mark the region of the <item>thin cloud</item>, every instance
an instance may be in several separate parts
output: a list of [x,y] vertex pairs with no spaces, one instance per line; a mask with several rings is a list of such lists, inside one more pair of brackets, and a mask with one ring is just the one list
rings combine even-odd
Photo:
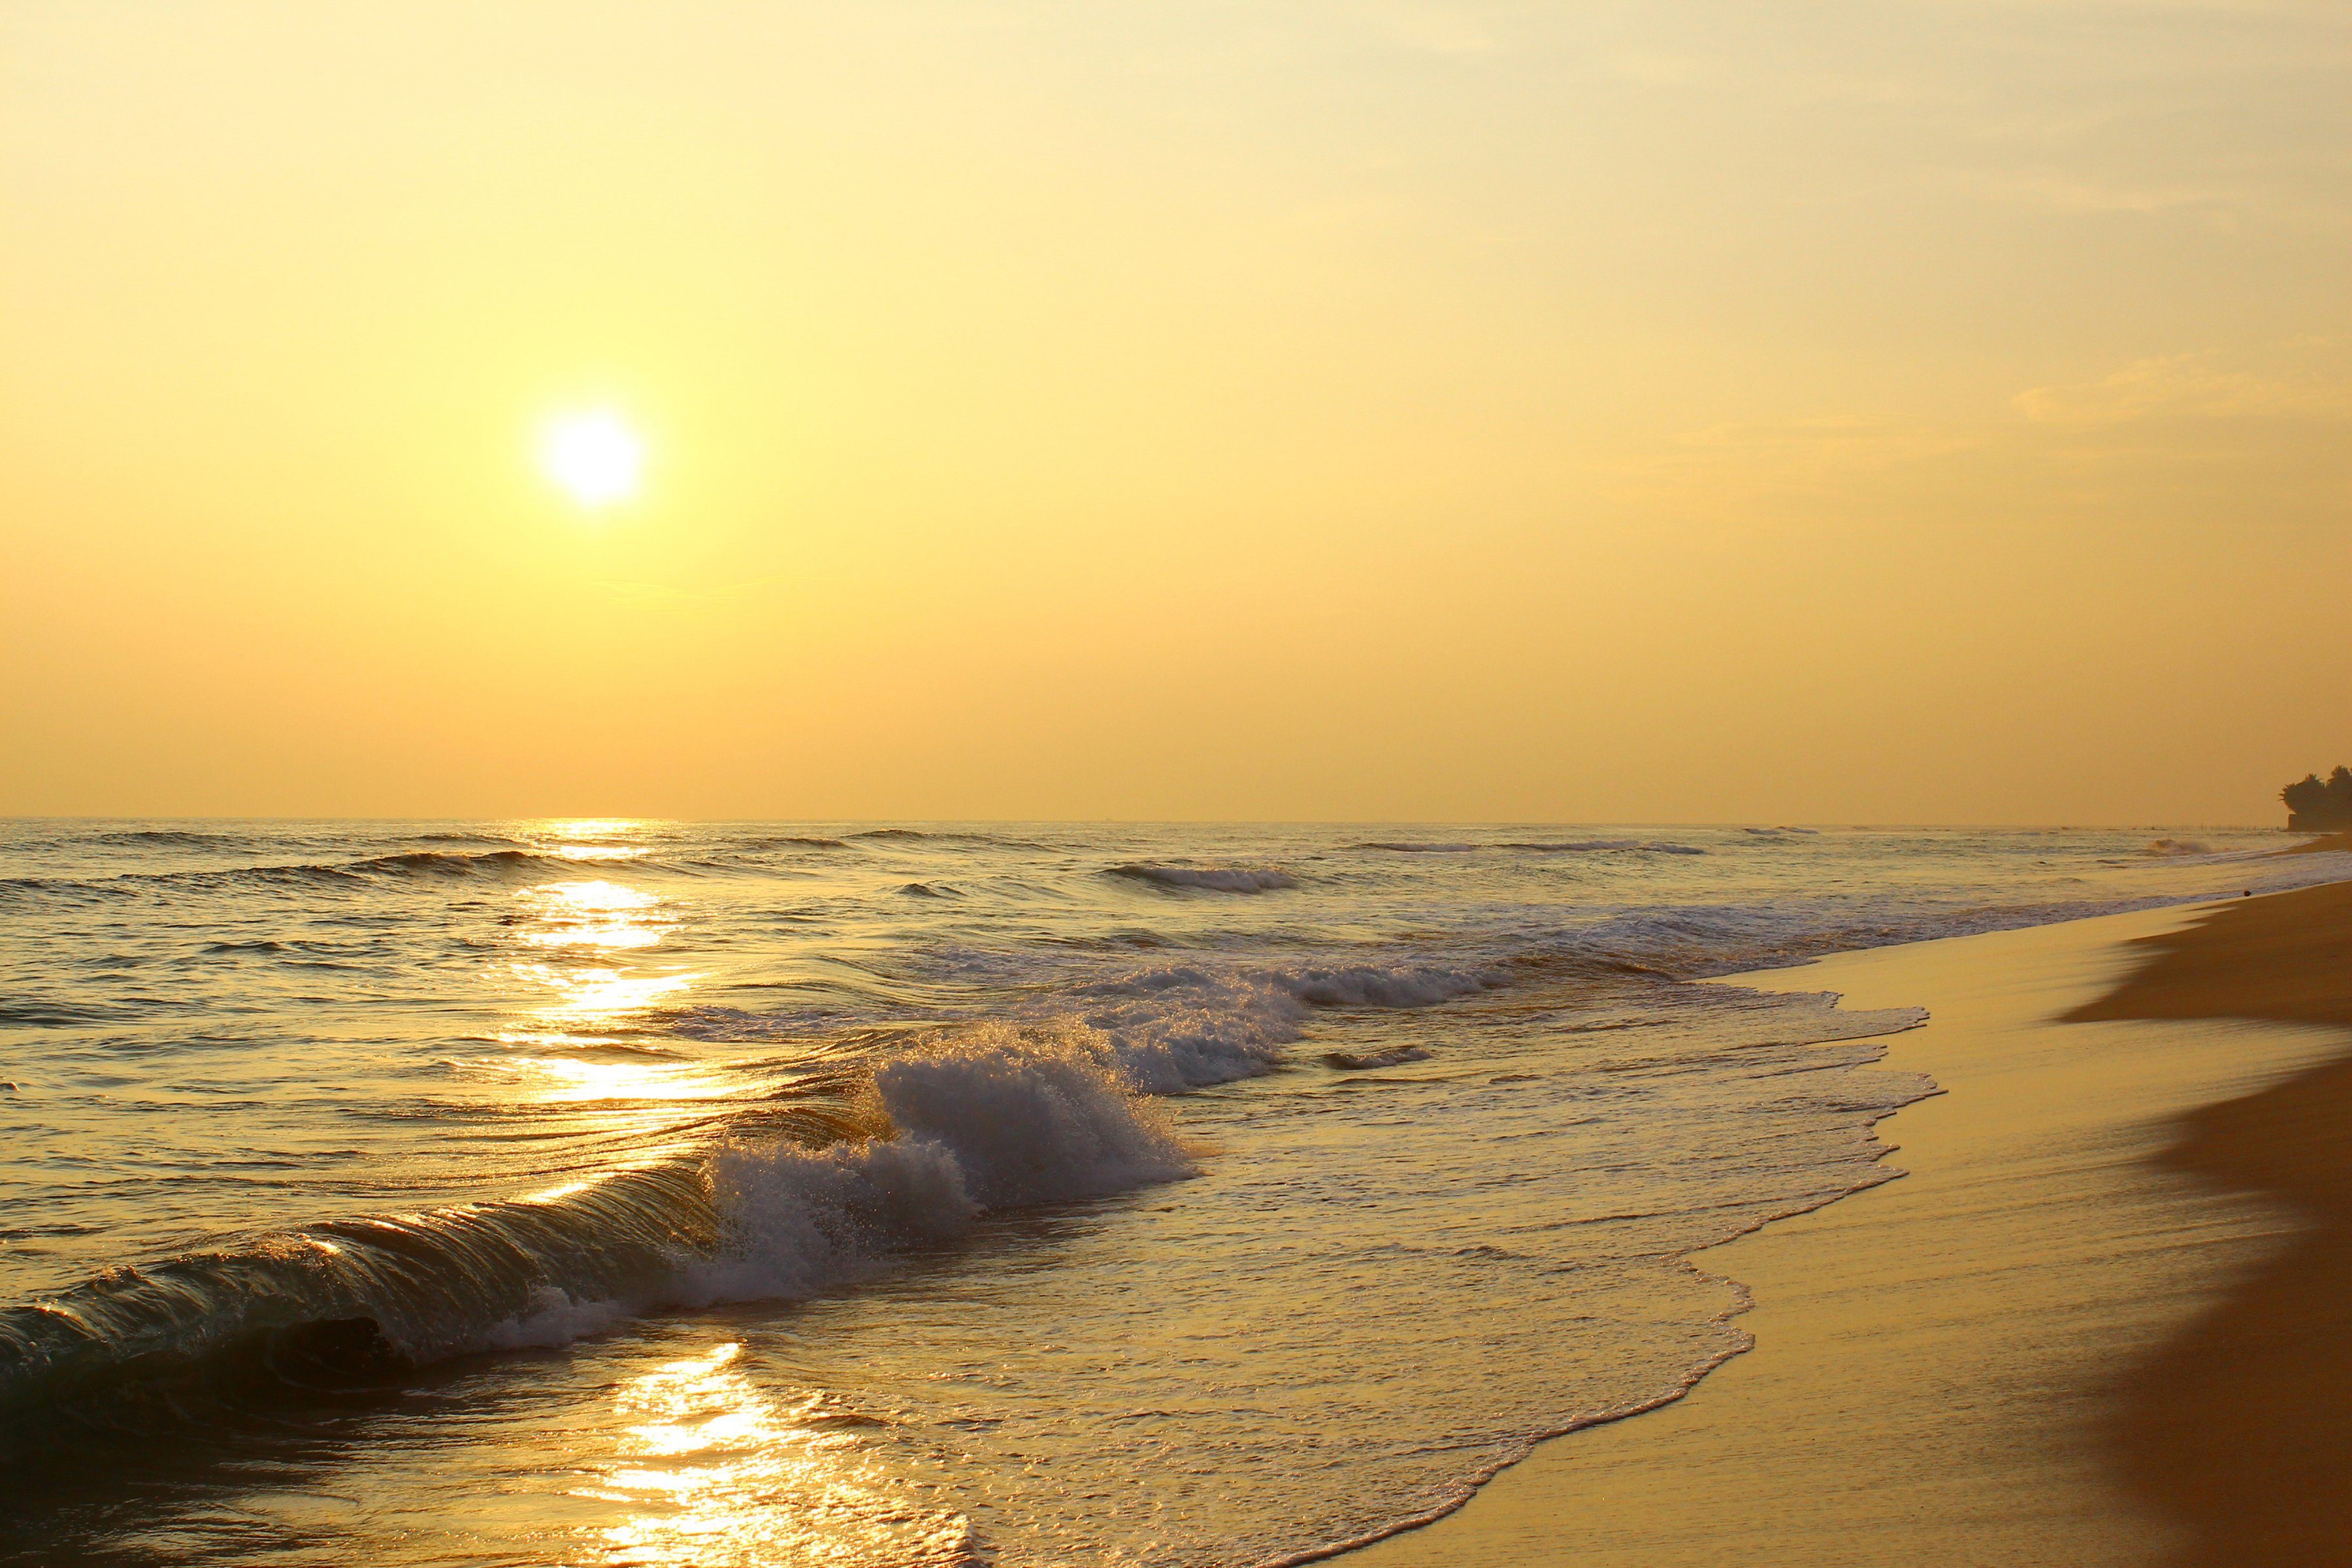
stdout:
[[2137,360],[2094,382],[2029,388],[2012,399],[2013,407],[2036,424],[2078,426],[2115,425],[2153,419],[2226,420],[2252,418],[2340,420],[2352,417],[2352,386],[2312,374],[2268,375],[2250,371],[2217,368],[2197,354],[2178,354]]

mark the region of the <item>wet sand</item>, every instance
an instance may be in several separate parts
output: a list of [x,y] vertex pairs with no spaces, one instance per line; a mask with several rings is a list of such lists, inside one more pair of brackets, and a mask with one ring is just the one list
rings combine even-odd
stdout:
[[[2177,1520],[2188,1535],[2182,1562],[2205,1566],[2352,1563],[2352,1057],[2338,1057],[2252,1095],[2209,1106],[2191,1115],[2166,1163],[2220,1187],[2261,1193],[2293,1208],[2306,1223],[2298,1237],[2127,1376],[2108,1429],[2130,1486],[2151,1505]],[[2352,885],[2337,883],[2222,906],[2189,927],[2140,941],[2145,965],[2115,991],[2069,1015],[2082,1020],[2257,1018],[2352,1030]]]
[[1889,1064],[1931,1073],[1946,1091],[1881,1125],[1906,1178],[1698,1256],[1698,1265],[1746,1283],[1757,1305],[1740,1320],[1758,1344],[1659,1412],[1543,1445],[1453,1516],[1348,1557],[1367,1568],[1571,1563],[1615,1568],[1744,1564],[2225,1564],[2352,1561],[2318,1543],[2344,1509],[2347,1392],[2335,1373],[2314,1375],[2308,1352],[2347,1326],[2342,1129],[2352,1124],[2352,1067],[2337,1062],[2352,887],[1878,950],[1733,982],[1771,989],[1837,990],[1853,1007],[1927,1005],[1931,1024],[1890,1041]]

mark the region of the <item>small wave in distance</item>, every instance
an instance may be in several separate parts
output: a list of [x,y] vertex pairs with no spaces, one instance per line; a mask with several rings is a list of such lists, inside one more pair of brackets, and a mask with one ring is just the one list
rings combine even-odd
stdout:
[[1143,863],[1130,863],[1111,867],[1107,874],[1166,889],[1248,894],[1297,888],[1297,879],[1286,871],[1272,868],[1236,867],[1202,867]]

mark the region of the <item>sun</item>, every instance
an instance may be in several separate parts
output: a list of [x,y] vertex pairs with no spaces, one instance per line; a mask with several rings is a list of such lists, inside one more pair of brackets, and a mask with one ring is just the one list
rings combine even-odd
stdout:
[[583,506],[597,508],[633,499],[638,491],[644,458],[643,441],[618,416],[607,410],[561,416],[549,422],[541,451],[544,472]]

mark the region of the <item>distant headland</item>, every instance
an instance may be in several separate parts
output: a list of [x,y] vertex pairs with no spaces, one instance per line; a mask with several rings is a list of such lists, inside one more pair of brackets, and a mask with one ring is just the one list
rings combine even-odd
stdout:
[[2352,829],[2352,770],[2339,764],[2324,783],[2315,773],[2283,789],[2280,796],[2290,811],[2289,831],[2333,832]]

